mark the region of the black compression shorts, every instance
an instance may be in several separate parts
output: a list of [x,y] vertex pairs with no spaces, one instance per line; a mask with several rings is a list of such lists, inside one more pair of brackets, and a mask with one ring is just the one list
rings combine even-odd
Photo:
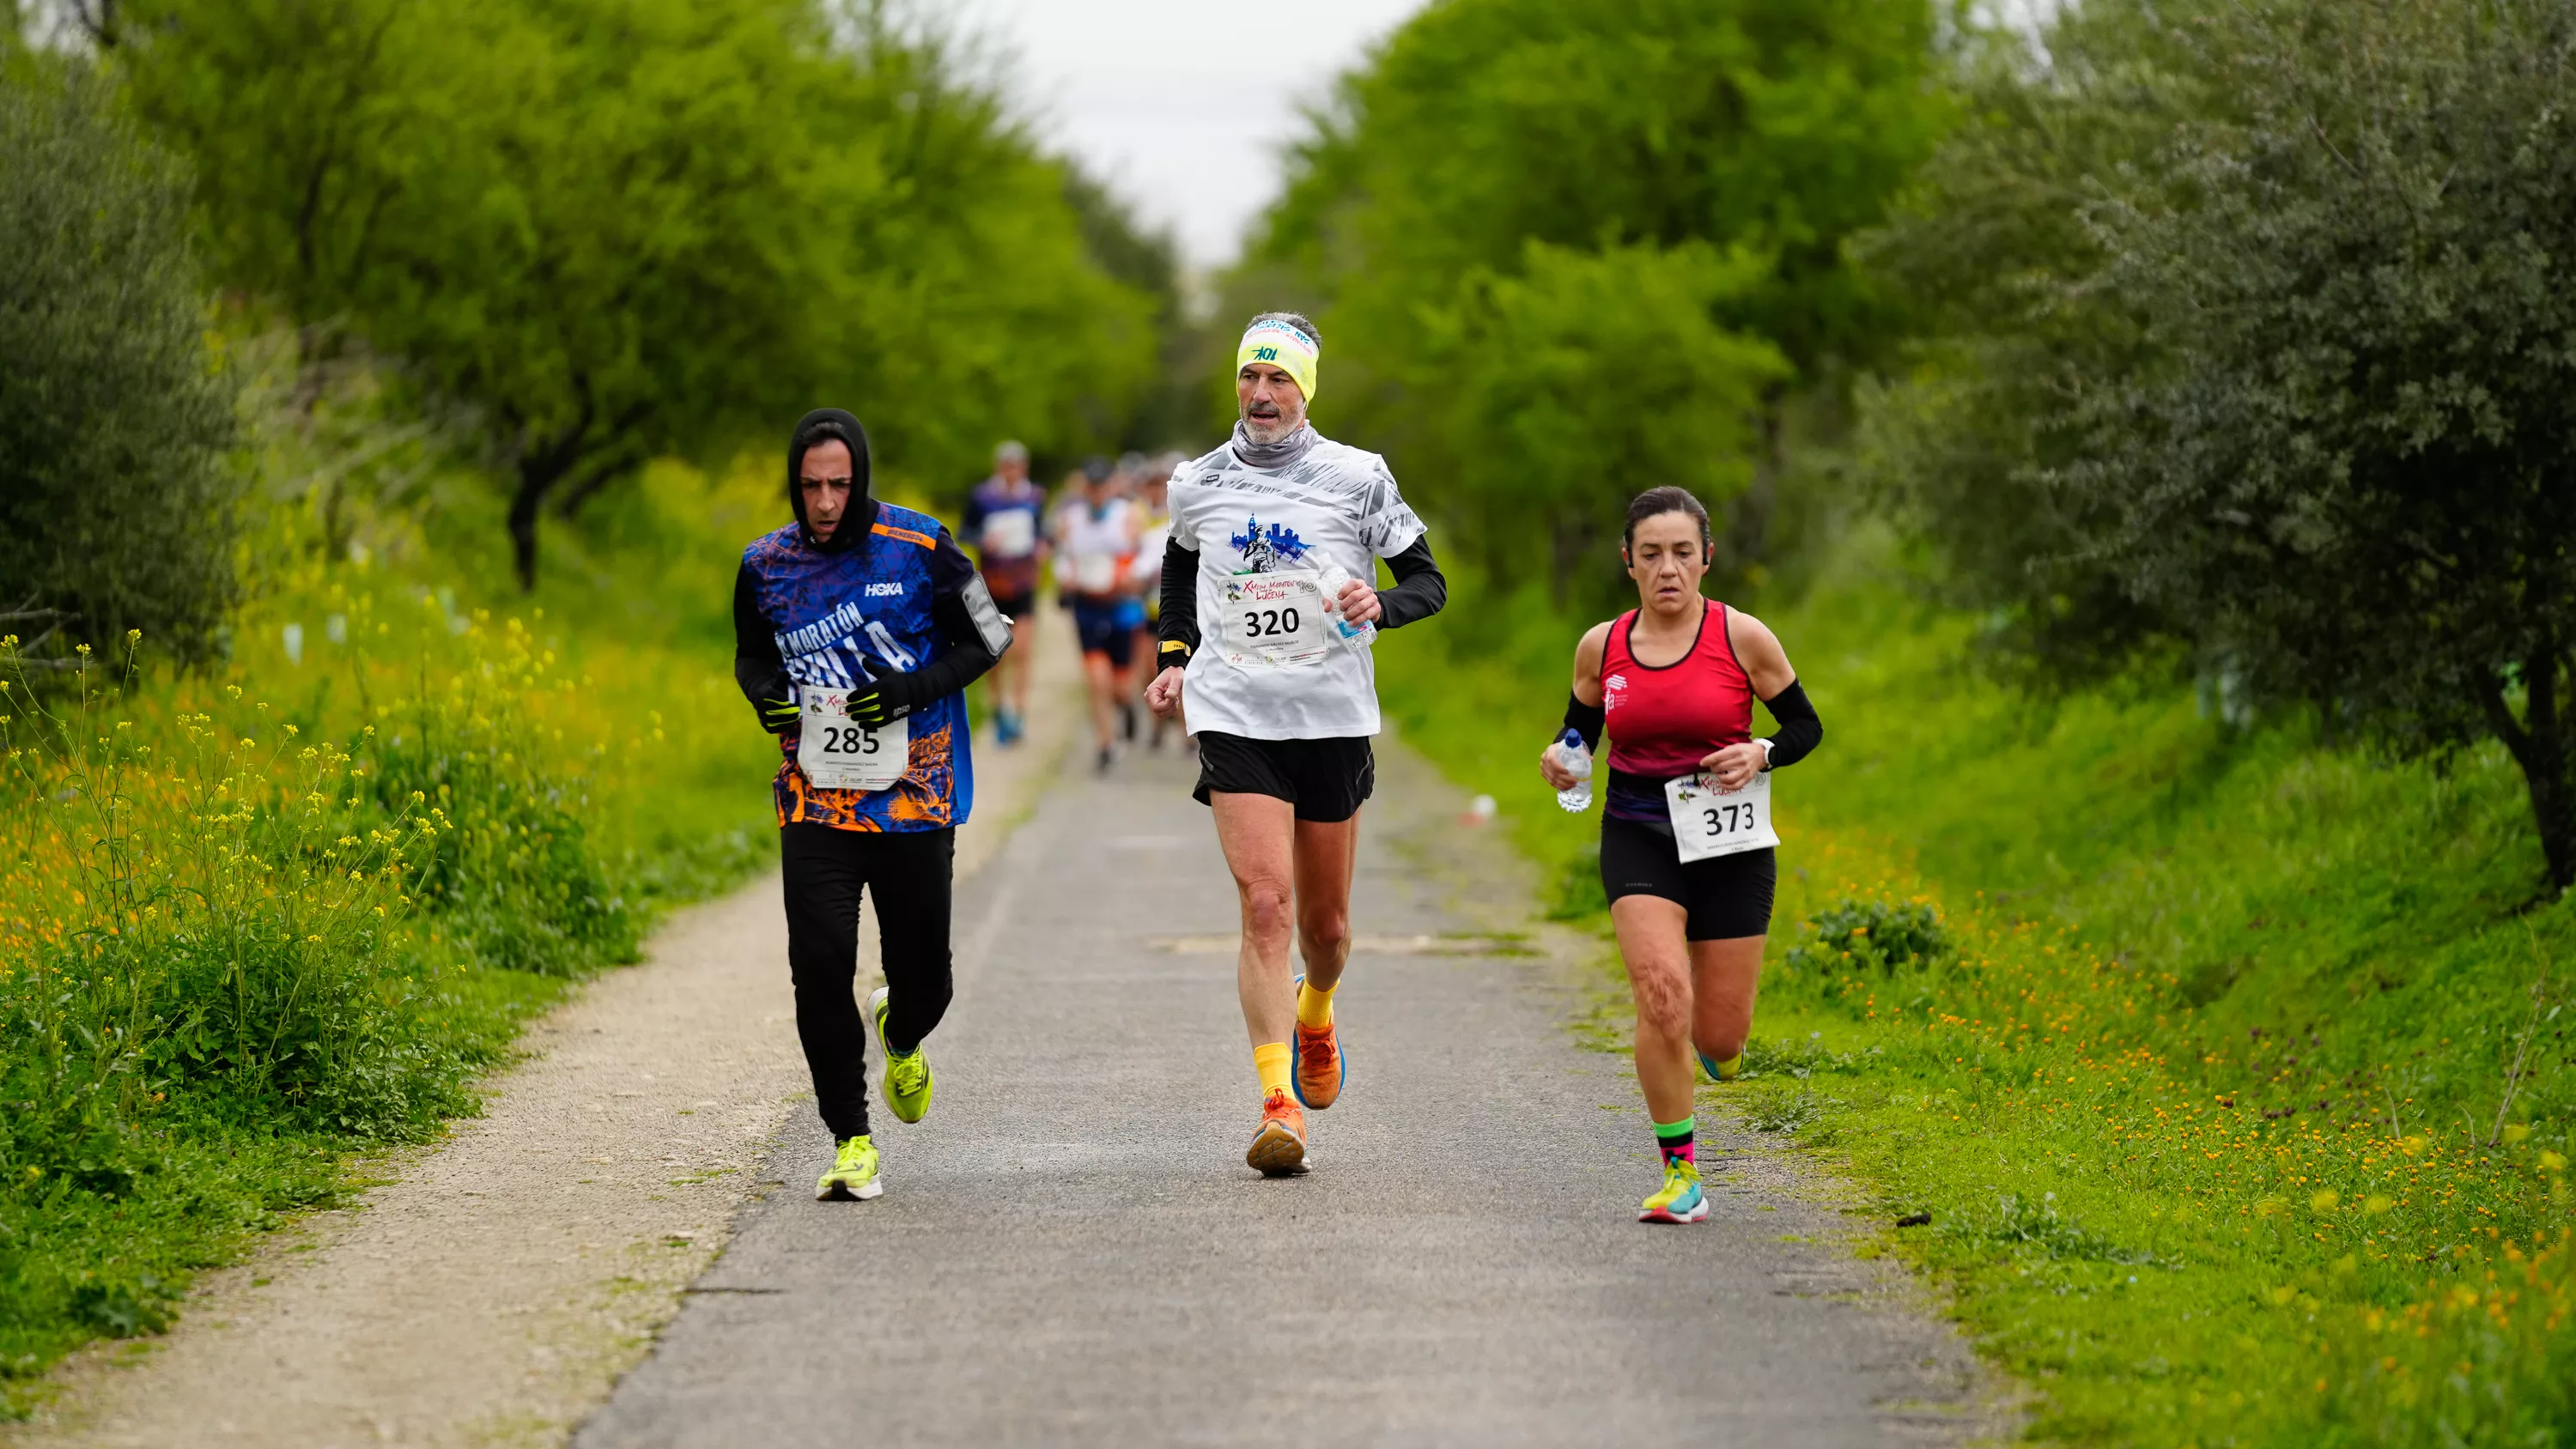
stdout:
[[1193,796],[1200,803],[1209,805],[1211,792],[1267,795],[1291,803],[1297,820],[1334,824],[1351,818],[1374,789],[1374,756],[1368,737],[1345,737],[1304,740],[1262,740],[1206,730],[1195,735],[1202,769]]
[[1767,848],[1683,863],[1673,836],[1641,822],[1604,817],[1599,864],[1606,896],[1613,902],[1630,895],[1650,895],[1678,903],[1687,910],[1686,940],[1695,942],[1766,935],[1772,911],[1776,878],[1775,850]]

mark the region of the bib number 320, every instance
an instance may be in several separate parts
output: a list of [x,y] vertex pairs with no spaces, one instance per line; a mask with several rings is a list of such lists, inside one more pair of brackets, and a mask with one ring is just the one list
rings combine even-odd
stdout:
[[908,766],[908,720],[900,718],[875,728],[858,725],[847,716],[847,692],[807,688],[800,690],[801,710],[798,762],[810,785],[819,789],[884,790],[900,779]]
[[1688,862],[1776,846],[1779,840],[1770,820],[1770,774],[1762,771],[1734,792],[1720,789],[1711,775],[1700,774],[1669,781],[1665,788],[1680,861]]
[[1331,649],[1316,571],[1284,571],[1271,573],[1239,575],[1225,579],[1220,586],[1219,646],[1226,661],[1239,669],[1274,669],[1307,667],[1324,661]]

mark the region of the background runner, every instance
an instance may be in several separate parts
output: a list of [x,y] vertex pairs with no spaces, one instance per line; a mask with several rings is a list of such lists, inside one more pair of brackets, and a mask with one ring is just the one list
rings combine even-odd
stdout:
[[[1040,523],[1045,493],[1030,479],[1028,450],[1017,441],[1006,441],[995,449],[993,475],[970,491],[961,522],[962,535],[975,545],[981,572],[998,610],[1023,627],[1036,611],[1040,571],[1047,543]],[[1024,734],[1032,655],[1005,653],[997,666],[991,695],[994,705],[996,743],[1009,747]]]

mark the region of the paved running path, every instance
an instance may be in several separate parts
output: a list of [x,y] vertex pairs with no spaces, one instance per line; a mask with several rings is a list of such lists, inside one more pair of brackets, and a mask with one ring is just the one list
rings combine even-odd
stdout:
[[1192,769],[1175,758],[1132,755],[1107,782],[1090,778],[1086,753],[959,900],[958,997],[932,1047],[939,1088],[932,1116],[908,1128],[877,1112],[888,1190],[871,1204],[815,1203],[809,1192],[829,1145],[809,1106],[795,1113],[758,1202],[654,1352],[575,1438],[578,1449],[799,1444],[1758,1444],[1765,1448],[1955,1441],[1983,1424],[1965,1399],[1975,1379],[1956,1337],[1886,1291],[1891,1274],[1800,1238],[1832,1237],[1836,1218],[1789,1196],[1758,1162],[1713,1172],[1714,1216],[1692,1229],[1639,1226],[1633,1205],[1654,1183],[1653,1155],[1624,1062],[1574,1045],[1564,1024],[1578,997],[1568,969],[1543,957],[1408,952],[1400,938],[1494,931],[1526,889],[1492,843],[1447,828],[1456,797],[1384,740],[1379,795],[1366,814],[1355,930],[1382,943],[1356,953],[1340,1000],[1352,1065],[1342,1103],[1312,1116],[1312,1176],[1266,1182],[1241,1163],[1258,1111],[1229,954],[1172,938],[1231,936],[1235,906],[1207,813],[1186,796]]

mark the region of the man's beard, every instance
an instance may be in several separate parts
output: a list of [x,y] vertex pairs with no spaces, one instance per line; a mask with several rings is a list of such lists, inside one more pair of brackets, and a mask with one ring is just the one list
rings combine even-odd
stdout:
[[1301,425],[1301,420],[1293,420],[1282,411],[1265,420],[1248,409],[1241,415],[1247,438],[1256,445],[1267,446],[1282,442]]

